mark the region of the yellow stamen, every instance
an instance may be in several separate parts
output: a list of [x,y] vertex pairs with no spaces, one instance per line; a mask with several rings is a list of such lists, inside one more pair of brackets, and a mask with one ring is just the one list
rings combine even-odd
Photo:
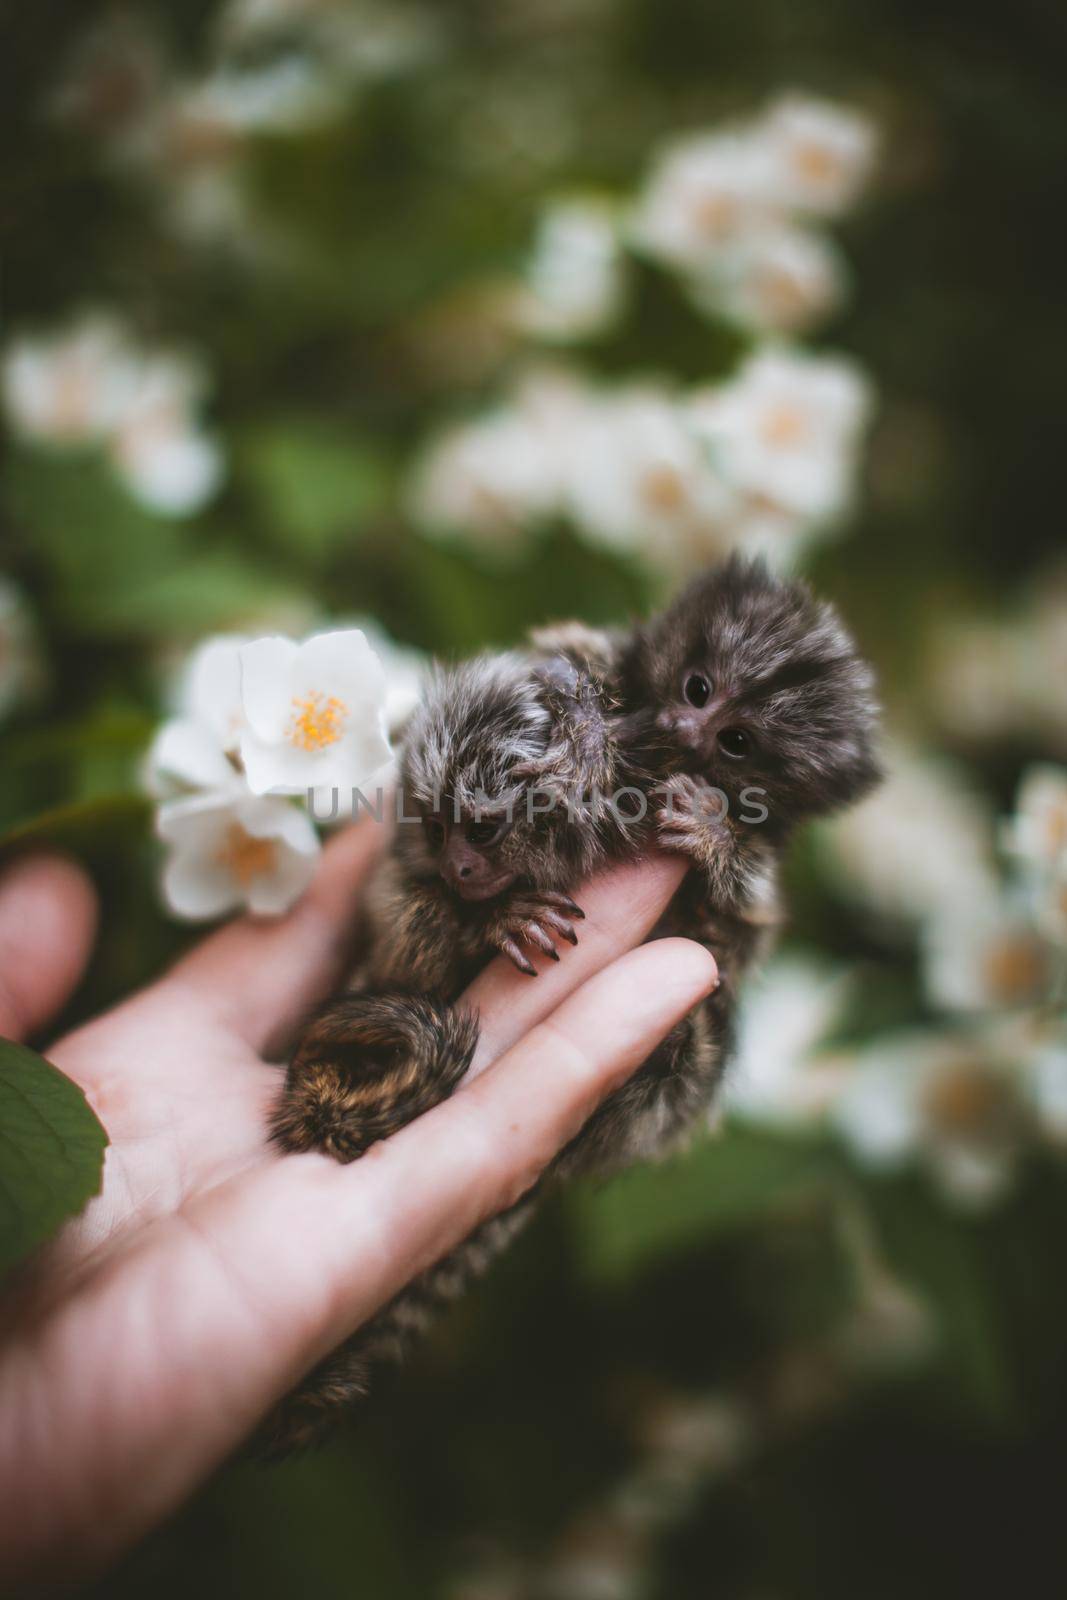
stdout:
[[816,183],[824,183],[836,176],[841,166],[840,158],[828,149],[814,142],[800,144],[795,148],[794,159],[797,168],[804,177]]
[[925,1097],[926,1110],[935,1126],[945,1134],[973,1138],[989,1137],[1011,1124],[1014,1104],[1009,1087],[990,1069],[982,1065],[960,1062],[943,1071],[928,1088]]
[[679,511],[686,503],[686,487],[679,472],[671,466],[660,465],[647,470],[641,479],[640,492],[645,504],[652,511],[668,513]]
[[292,702],[293,711],[286,735],[292,744],[308,752],[316,752],[335,744],[342,737],[348,709],[344,702],[332,696],[327,697],[317,692],[313,692],[303,698],[295,697]]
[[983,975],[988,991],[1002,1004],[1020,1003],[1038,998],[1049,976],[1047,960],[1037,939],[1024,933],[1004,934],[998,941],[991,944],[984,954]]
[[274,870],[277,857],[277,840],[257,837],[246,832],[240,825],[235,823],[228,829],[225,842],[216,854],[217,861],[231,872],[242,885],[247,885],[253,878]]
[[720,238],[734,227],[737,219],[738,205],[732,196],[712,193],[700,197],[694,208],[694,219],[698,233],[706,238],[714,240]]
[[776,446],[788,447],[798,444],[808,431],[805,418],[798,408],[784,403],[770,409],[764,419],[762,431],[767,442]]

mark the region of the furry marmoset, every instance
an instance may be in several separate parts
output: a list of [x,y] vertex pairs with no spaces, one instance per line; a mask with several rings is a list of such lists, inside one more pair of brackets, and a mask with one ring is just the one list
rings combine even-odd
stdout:
[[[372,894],[372,950],[356,991],[331,1002],[312,1020],[292,1061],[273,1135],[290,1150],[319,1147],[346,1161],[453,1092],[472,1061],[478,1022],[452,1003],[497,951],[534,976],[533,951],[559,959],[557,939],[576,941],[581,912],[569,894],[591,870],[633,855],[653,840],[690,858],[693,867],[650,937],[682,935],[707,945],[719,965],[720,986],[677,1026],[635,1074],[603,1104],[553,1165],[553,1175],[608,1171],[671,1148],[710,1103],[728,1057],[739,982],[779,921],[775,880],[783,849],[798,822],[853,801],[876,781],[872,677],[834,612],[799,583],[773,578],[762,565],[734,560],[694,581],[665,613],[630,631],[604,634],[571,623],[535,634],[530,652],[481,659],[438,674],[403,739],[399,776],[406,812],[420,823],[402,826]],[[271,1421],[270,1443],[281,1450],[311,1442],[341,1406],[364,1394],[374,1364],[398,1356],[409,1336],[501,1250],[534,1207],[529,1195],[421,1277],[311,1374]],[[617,801],[622,790],[647,797],[648,809]]]

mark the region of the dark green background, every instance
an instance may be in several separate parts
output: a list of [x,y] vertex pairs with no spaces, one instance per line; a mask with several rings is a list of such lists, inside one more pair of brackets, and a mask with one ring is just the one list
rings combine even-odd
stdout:
[[[861,506],[847,538],[817,556],[813,575],[840,600],[879,667],[889,708],[914,731],[962,757],[997,804],[1007,808],[1024,765],[1045,754],[1023,730],[975,750],[934,722],[923,678],[926,645],[947,617],[1020,602],[1063,553],[1065,310],[1062,210],[1066,12],[1054,3],[952,5],[936,0],[631,0],[624,4],[438,4],[448,48],[424,73],[361,92],[349,115],[307,135],[257,141],[247,176],[261,214],[292,227],[306,246],[298,270],[252,274],[223,254],[184,246],[160,223],[154,195],[102,164],[97,146],[42,115],[66,57],[103,5],[7,5],[0,100],[5,327],[56,323],[85,303],[116,304],[146,342],[201,348],[216,379],[211,412],[232,461],[226,491],[192,523],[166,524],[138,510],[90,459],[60,462],[9,447],[0,524],[4,567],[24,585],[40,618],[50,676],[43,704],[2,731],[2,824],[10,829],[58,805],[74,811],[35,827],[87,855],[104,895],[106,933],[76,1011],[86,1013],[154,970],[181,938],[158,911],[146,814],[134,796],[133,766],[158,713],[162,643],[194,639],[293,592],[376,617],[400,639],[448,653],[508,639],[561,610],[608,620],[646,604],[646,581],[561,531],[517,570],[500,573],[418,539],[398,507],[397,475],[431,422],[478,403],[502,374],[478,374],[466,390],[416,360],[420,319],[454,287],[516,262],[543,194],[575,179],[632,190],[657,139],[747,108],[791,85],[858,102],[881,118],[888,152],[873,197],[841,229],[856,293],[818,340],[853,353],[875,377],[881,399]],[[468,1570],[515,1567],[516,1582],[473,1594],[550,1596],[543,1571],[647,1454],[644,1427],[672,1397],[728,1393],[763,1420],[755,1447],[721,1476],[705,1472],[637,1554],[608,1535],[639,1596],[775,1600],[1056,1592],[1065,1581],[1062,1470],[1067,1414],[1063,1169],[1035,1158],[1010,1202],[977,1221],[948,1212],[919,1178],[861,1180],[834,1151],[738,1133],[681,1164],[555,1201],[488,1283],[459,1307],[400,1377],[383,1382],[349,1434],[318,1457],[275,1470],[236,1465],[99,1589],[101,1595],[437,1596]],[[843,1188],[861,1194],[892,1265],[936,1306],[941,1340],[921,1370],[859,1379],[829,1354],[854,1290],[830,1202]],[[922,1017],[912,951],[882,936],[835,897],[803,851],[794,867],[795,940],[864,961],[857,1031]],[[722,371],[736,344],[649,283],[624,336],[588,353],[590,363],[628,372],[665,365],[695,379]],[[491,96],[552,93],[581,131],[564,165],[526,154],[484,163],[456,133]],[[189,74],[205,61],[211,4],[149,6]],[[794,1371],[806,1402],[791,1410],[773,1401]]]

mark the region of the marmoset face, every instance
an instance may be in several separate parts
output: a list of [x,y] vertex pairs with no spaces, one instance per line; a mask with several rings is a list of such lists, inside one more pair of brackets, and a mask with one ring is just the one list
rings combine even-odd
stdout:
[[474,902],[490,899],[510,886],[518,875],[518,867],[508,860],[502,849],[511,832],[512,824],[505,816],[490,817],[471,812],[454,817],[446,809],[422,815],[422,827],[426,847],[436,860],[438,872],[448,887],[464,900]]
[[735,559],[692,583],[663,615],[642,630],[627,669],[631,704],[647,693],[646,738],[684,770],[698,774],[729,794],[751,785],[764,788],[772,817],[784,824],[849,802],[870,786],[878,775],[871,742],[875,713],[872,676],[831,607],[816,601],[803,584],[775,579],[763,565]]
[[528,774],[545,755],[552,723],[528,664],[517,656],[483,657],[437,673],[405,734],[401,771],[406,814],[420,817],[420,826],[402,826],[402,847],[410,867],[425,882],[439,880],[442,890],[472,903],[489,900],[507,890],[520,876],[535,877],[542,872],[547,827],[543,818],[528,816],[526,801],[532,781]]

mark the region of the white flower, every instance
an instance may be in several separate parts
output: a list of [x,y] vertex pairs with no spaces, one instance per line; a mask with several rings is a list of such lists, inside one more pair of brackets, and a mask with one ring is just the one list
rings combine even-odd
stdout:
[[871,171],[877,144],[874,124],[860,112],[819,100],[791,93],[774,103],[759,124],[761,142],[772,173],[771,181],[777,201],[785,208],[827,216],[838,215],[852,204]]
[[243,636],[221,636],[208,639],[194,652],[184,669],[176,698],[176,716],[166,721],[157,734],[147,757],[146,781],[149,792],[162,798],[177,790],[224,788],[235,779],[237,769],[230,757],[237,752],[244,720],[241,697],[240,650],[247,641]]
[[1005,849],[1022,866],[1023,886],[1036,921],[1048,935],[1058,941],[1067,940],[1067,769],[1050,765],[1038,765],[1030,768],[1024,776],[1017,801],[1016,813],[1001,833]]
[[39,667],[33,627],[22,594],[16,586],[0,575],[0,718],[17,705],[35,685]]
[[25,439],[65,446],[97,443],[108,434],[128,401],[137,361],[116,321],[99,313],[86,316],[67,331],[43,339],[20,338],[9,347],[3,359],[2,385],[5,410],[13,429]]
[[411,502],[413,515],[427,532],[461,533],[493,550],[524,543],[529,525],[547,517],[554,508],[558,492],[557,465],[546,450],[545,443],[528,421],[509,409],[502,409],[447,431],[433,442],[416,468]]
[[1039,1126],[1051,1141],[1062,1146],[1067,1146],[1067,1038],[1062,1033],[1057,1037],[1047,1038],[1041,1042],[1029,1065],[1032,1104]]
[[385,675],[381,663],[359,629],[316,635],[301,645],[277,636],[254,641],[241,648],[242,696],[245,726],[240,739],[240,751],[250,789],[257,795],[269,792],[303,793],[312,788],[349,788],[362,785],[390,760],[390,748],[384,732]]
[[667,392],[649,387],[606,394],[590,406],[571,439],[567,505],[581,533],[594,542],[673,565],[683,552],[688,565],[722,552],[735,502],[715,470],[709,453],[689,423],[685,407]]
[[765,143],[743,128],[715,134],[703,134],[681,140],[668,148],[656,164],[635,209],[631,229],[636,244],[647,253],[687,273],[701,275],[716,267],[724,251],[733,247],[739,239],[774,216],[773,169]]
[[838,515],[846,508],[851,492],[860,435],[870,409],[869,387],[854,364],[839,358],[808,356],[782,348],[768,348],[751,357],[732,381],[696,396],[690,405],[693,424],[710,445],[723,476],[737,490],[784,511],[819,523]]
[[29,439],[59,446],[103,445],[129,490],[150,508],[170,515],[197,510],[217,487],[223,462],[217,444],[196,432],[192,414],[203,387],[202,373],[189,361],[168,354],[147,357],[135,351],[115,320],[94,314],[53,339],[17,341],[5,355],[3,369],[4,404],[14,430]]
[[621,307],[623,286],[617,226],[613,209],[604,201],[576,198],[551,203],[542,215],[517,308],[519,326],[526,332],[543,339],[565,341],[587,338],[601,332],[615,320]]
[[1003,829],[1003,843],[1008,853],[1029,867],[1043,872],[1067,869],[1067,769],[1049,764],[1038,764],[1029,768],[1023,777],[1017,798],[1015,814]]
[[181,515],[197,510],[215,492],[222,473],[222,456],[217,444],[194,431],[192,413],[204,386],[200,369],[180,357],[159,356],[143,361],[113,427],[109,445],[110,454],[131,492],[147,506],[164,514]]
[[1014,1073],[985,1051],[977,1039],[908,1035],[886,1041],[864,1052],[831,1110],[832,1121],[858,1159],[872,1169],[893,1170],[914,1159],[926,1166],[946,1198],[961,1206],[978,1209],[998,1200],[1011,1183],[1022,1150],[1025,1106]]
[[192,130],[201,129],[201,137],[209,136],[211,131],[240,135],[265,131],[295,132],[328,120],[339,108],[339,103],[325,76],[308,61],[294,54],[256,69],[220,68],[183,94],[175,109],[176,119]]
[[724,1090],[725,1108],[749,1120],[784,1127],[801,1126],[820,1117],[839,1084],[840,1070],[833,1061],[819,1060],[815,1052],[841,1013],[848,977],[799,958],[783,957],[774,962],[748,989],[741,1005],[737,1053]]
[[586,389],[567,370],[539,367],[524,375],[507,403],[477,419],[446,431],[430,444],[416,467],[411,492],[411,512],[427,533],[462,534],[497,556],[522,547],[531,529],[559,513],[561,498],[570,468],[576,431],[583,423],[589,400]]
[[885,783],[821,834],[829,850],[831,861],[844,876],[846,887],[883,911],[908,918],[923,918],[937,913],[946,905],[965,907],[986,905],[996,898],[999,883],[993,865],[993,825],[987,807],[948,763],[922,758],[898,745],[887,751]]
[[907,1161],[918,1150],[922,1129],[921,1107],[916,1092],[916,1057],[924,1047],[912,1045],[908,1051],[894,1041],[893,1046],[870,1051],[858,1062],[831,1108],[831,1120],[861,1163],[875,1170],[892,1169]]
[[220,39],[239,54],[249,46],[259,47],[273,34],[291,36],[298,33],[301,47],[313,50],[321,70],[354,81],[386,77],[417,67],[438,51],[441,34],[439,19],[430,10],[410,5],[376,4],[361,0],[345,0],[345,4],[324,4],[319,0],[229,0],[218,21]]
[[805,331],[841,301],[846,273],[841,254],[831,242],[807,229],[784,224],[755,230],[728,255],[719,273],[705,281],[695,280],[690,291],[697,304],[717,313],[722,313],[758,332],[792,335]]
[[357,617],[342,624],[346,628],[357,628],[362,631],[373,651],[380,660],[385,676],[384,722],[388,737],[396,735],[422,697],[429,665],[426,656],[415,648],[399,644],[372,618]]
[[157,813],[157,832],[170,849],[162,878],[165,898],[173,914],[191,921],[215,918],[243,906],[259,915],[278,915],[287,910],[307,887],[314,874],[320,849],[319,839],[307,814],[284,800],[254,797],[238,786],[229,792],[199,795],[168,802]]
[[1052,976],[1049,948],[1031,922],[996,897],[984,902],[948,902],[928,921],[923,934],[924,974],[928,996],[941,1007],[962,1012],[1006,1009],[1037,1004],[1046,996]]

